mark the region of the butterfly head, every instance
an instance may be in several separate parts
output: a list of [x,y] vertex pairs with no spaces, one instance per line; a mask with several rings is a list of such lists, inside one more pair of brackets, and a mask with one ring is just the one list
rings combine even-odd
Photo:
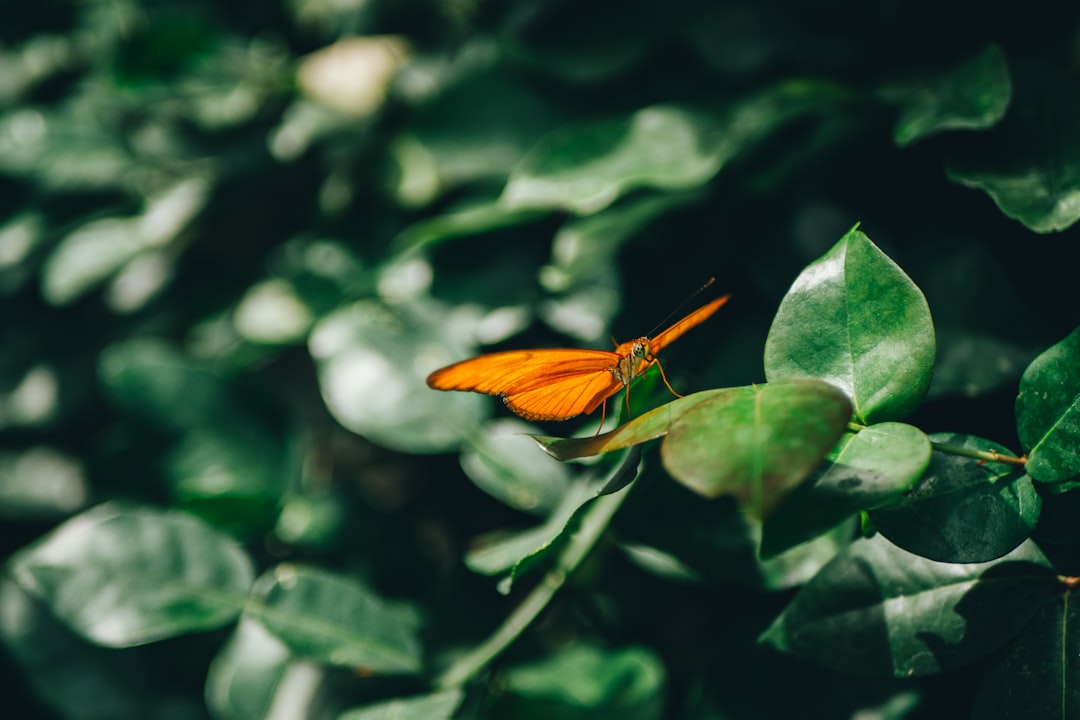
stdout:
[[630,384],[645,368],[651,358],[648,338],[643,337],[623,344],[616,351],[620,356],[619,361],[611,370],[617,380],[625,386]]

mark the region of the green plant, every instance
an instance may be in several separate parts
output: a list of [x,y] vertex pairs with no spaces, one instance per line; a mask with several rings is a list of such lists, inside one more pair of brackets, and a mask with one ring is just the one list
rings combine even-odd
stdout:
[[[1080,132],[1070,55],[1080,14],[1063,4],[1040,12],[973,8],[958,21],[928,3],[745,3],[381,2],[222,3],[97,1],[7,13],[0,37],[0,548],[0,640],[12,685],[3,713],[71,718],[684,718],[1070,716],[1076,703],[1072,593],[1079,575],[1075,511],[1080,464],[1080,323],[1073,289]],[[606,344],[646,334],[685,293],[712,275],[731,303],[664,352],[665,373],[683,398],[672,399],[654,372],[638,380],[619,426],[598,434],[595,420],[532,426],[480,395],[432,392],[423,382],[430,370],[487,349]]]

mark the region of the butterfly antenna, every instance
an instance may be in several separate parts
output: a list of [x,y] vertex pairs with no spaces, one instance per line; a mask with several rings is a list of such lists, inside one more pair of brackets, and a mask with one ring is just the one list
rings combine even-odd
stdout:
[[678,314],[695,298],[702,292],[711,286],[715,281],[715,277],[710,277],[703,285],[693,292],[685,299],[646,335],[646,337],[652,337],[662,328],[668,325],[672,318]]

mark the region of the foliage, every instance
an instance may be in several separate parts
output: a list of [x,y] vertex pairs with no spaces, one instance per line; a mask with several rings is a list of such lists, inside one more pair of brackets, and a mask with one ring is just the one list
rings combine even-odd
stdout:
[[[1080,103],[1072,61],[1080,12],[1064,3],[1036,9],[972,6],[954,15],[930,3],[503,2],[90,0],[9,8],[0,30],[0,509],[4,521],[0,611],[5,716],[71,718],[542,718],[1067,717],[1080,700],[1071,594],[1080,582],[1080,324],[1070,243],[1080,231]],[[662,353],[666,377],[685,396],[671,399],[654,369],[608,406],[608,420],[528,425],[485,396],[430,391],[423,379],[435,368],[488,349],[592,345],[644,335],[711,275],[731,303]]]

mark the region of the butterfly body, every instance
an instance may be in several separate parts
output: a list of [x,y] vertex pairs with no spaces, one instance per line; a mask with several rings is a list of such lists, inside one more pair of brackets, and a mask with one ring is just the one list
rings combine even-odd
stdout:
[[501,397],[509,409],[527,420],[564,420],[593,411],[621,389],[626,388],[654,364],[658,364],[656,354],[688,330],[710,317],[729,297],[723,296],[697,309],[653,338],[642,337],[619,344],[613,351],[586,349],[555,349],[515,350],[493,353],[462,361],[435,371],[427,379],[427,384],[434,389],[472,391]]

